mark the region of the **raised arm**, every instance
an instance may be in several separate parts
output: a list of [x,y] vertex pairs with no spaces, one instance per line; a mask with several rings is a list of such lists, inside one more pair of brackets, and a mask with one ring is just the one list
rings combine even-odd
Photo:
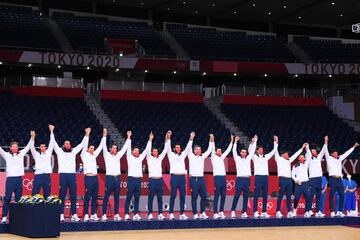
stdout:
[[305,158],[305,164],[307,168],[308,166],[309,168],[310,162],[312,159],[312,154],[310,150],[309,144],[307,142],[305,148],[306,149]]
[[86,154],[89,143],[89,138],[91,130],[91,128],[87,128],[86,130],[85,128],[85,135],[82,142],[83,146],[82,144],[81,156],[85,156],[83,155]]
[[[231,140],[229,144],[227,149],[225,151],[221,156],[222,159],[224,160],[230,152],[232,148],[234,139],[234,135],[231,135]],[[215,144],[212,146],[214,147],[213,150],[215,154]]]
[[99,145],[96,149],[94,153],[95,156],[97,157],[103,149],[103,145],[105,145],[102,143],[106,141],[106,137],[102,137],[101,141]]
[[151,145],[154,136],[153,135],[152,131],[149,136],[149,139],[147,143],[146,147],[142,153],[141,153],[139,157],[141,161],[145,159],[145,158],[148,153],[149,152],[151,151],[151,147],[152,143]]
[[265,155],[265,160],[269,161],[267,160],[269,160],[276,154],[277,150],[277,138],[278,137],[274,136],[274,141],[273,145],[274,145],[273,149],[270,153],[266,154]]
[[202,154],[202,158],[205,159],[211,154],[212,148],[212,143],[214,143],[214,135],[212,134],[210,134],[209,138],[210,138],[208,147],[206,151]]
[[118,158],[120,160],[125,153],[126,151],[126,154],[129,149],[130,151],[130,156],[131,154],[131,135],[132,135],[131,131],[127,131],[127,141],[126,139],[125,143],[120,151],[116,154],[116,158]]
[[216,154],[216,149],[215,142],[209,144],[213,145],[212,146],[211,154],[211,158],[213,158]]
[[30,146],[30,150],[33,157],[35,160],[35,158],[37,154],[37,152],[35,148],[35,142],[33,141],[31,141]]
[[126,151],[127,160],[128,162],[131,156],[131,152],[132,148],[131,150],[132,145],[131,138],[132,133],[133,132],[129,131],[128,130],[127,135],[128,136],[127,143],[128,141]]
[[35,135],[35,131],[31,131],[30,133],[31,137],[28,143],[25,148],[20,151],[19,154],[21,157],[25,156],[26,153],[30,150],[30,146],[33,144],[34,144]]
[[74,148],[73,148],[72,152],[76,154],[78,154],[83,148],[85,144],[85,141],[87,141],[86,139],[86,135],[88,131],[90,135],[91,128],[86,128],[85,130],[85,134],[84,138],[83,138],[81,143],[79,144]]
[[324,139],[324,144],[322,150],[325,156],[326,160],[328,160],[330,156],[328,149],[328,136],[325,136]]
[[302,148],[301,148],[294,154],[289,158],[289,162],[292,163],[301,153],[305,147],[305,144],[303,144]]
[[240,137],[238,136],[236,136],[235,139],[233,146],[232,152],[233,154],[234,160],[239,157],[237,151],[237,144],[240,139]]
[[49,141],[53,141],[54,146],[54,150],[57,155],[61,154],[62,150],[59,146],[55,139],[55,137],[54,133],[52,133],[50,134],[50,138],[51,140]]
[[192,146],[195,135],[195,132],[191,132],[190,134],[190,138],[188,143],[185,149],[181,154],[181,157],[184,158],[188,155],[192,155],[190,154],[194,155],[193,153]]
[[151,131],[149,138],[148,144],[150,144],[150,150],[146,152],[146,156],[148,160],[150,159],[151,155],[152,144],[153,136],[153,135]]
[[109,154],[109,152],[107,146],[107,138],[106,140],[107,136],[107,130],[105,127],[103,130],[103,135],[104,141],[101,141],[102,145],[103,154],[105,155]]
[[321,161],[323,158],[325,154],[324,147],[323,147],[319,153],[317,157],[317,159]]
[[165,157],[168,152],[168,150],[170,147],[170,136],[167,132],[165,139],[164,148],[159,156],[160,161],[162,161]]
[[249,149],[248,156],[247,158],[253,159],[256,149],[257,139],[258,139],[257,135],[254,135],[253,139],[252,137],[252,141],[248,149]]
[[50,139],[47,150],[46,151],[47,153],[52,154],[52,153],[54,149],[54,138],[51,137],[52,134],[53,136],[53,131],[55,127],[54,126],[49,124],[48,128],[49,126],[50,135]]
[[339,160],[342,161],[348,157],[355,149],[355,148],[359,146],[358,142],[357,144],[356,142],[353,147],[352,147],[344,153],[345,154],[340,155]]

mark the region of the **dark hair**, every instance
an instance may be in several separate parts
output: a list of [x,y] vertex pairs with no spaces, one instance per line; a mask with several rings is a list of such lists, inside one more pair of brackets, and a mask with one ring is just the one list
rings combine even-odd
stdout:
[[331,153],[338,152],[337,149],[331,149],[330,153],[333,154]]
[[263,146],[257,146],[256,150],[260,150],[258,149],[263,148]]
[[14,141],[10,143],[10,147],[13,145],[19,145],[19,143],[15,141]]
[[112,143],[110,147],[111,149],[113,146],[117,146],[115,147],[118,148],[117,144],[113,143]]

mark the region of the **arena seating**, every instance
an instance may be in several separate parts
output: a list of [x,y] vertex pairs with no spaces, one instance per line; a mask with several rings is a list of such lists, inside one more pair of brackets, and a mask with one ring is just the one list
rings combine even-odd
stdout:
[[186,103],[164,102],[136,101],[115,100],[103,99],[102,106],[104,110],[118,127],[125,133],[127,129],[133,130],[133,146],[138,146],[143,149],[148,139],[148,135],[152,130],[155,134],[154,147],[161,149],[163,148],[165,134],[168,129],[173,131],[172,144],[179,143],[184,148],[188,142],[190,131],[196,131],[196,137],[194,143],[200,145],[205,151],[208,146],[209,137],[209,133],[214,133],[216,140],[216,145],[224,148],[228,145],[230,137],[230,133],[212,114],[202,103]]
[[27,7],[20,7],[8,6],[0,5],[0,30],[1,34],[0,41],[0,45],[8,47],[23,48],[40,49],[44,49],[59,50],[58,44],[46,24],[44,17],[40,16],[39,12]]
[[82,98],[68,97],[29,96],[19,95],[9,91],[1,91],[0,96],[0,123],[2,127],[0,129],[0,146],[8,146],[11,141],[18,141],[21,147],[26,145],[30,137],[30,130],[34,130],[37,132],[36,143],[44,142],[47,144],[49,140],[49,135],[48,124],[51,123],[55,125],[55,133],[57,142],[61,146],[64,140],[70,140],[75,145],[81,142],[86,127],[92,127],[93,135],[89,142],[97,144],[101,141],[102,127],[85,103]]
[[[352,146],[356,140],[359,141],[359,134],[357,134],[348,126],[325,106],[275,106],[267,105],[264,101],[264,105],[238,104],[222,104],[221,109],[246,135],[251,136],[255,134],[259,134],[259,144],[264,146],[269,152],[273,147],[273,134],[278,135],[280,140],[279,148],[280,152],[286,150],[293,152],[300,148],[304,142],[309,142],[313,147],[314,145],[320,150],[323,143],[323,137],[328,134],[330,139],[329,148],[329,152],[332,148],[336,148],[341,154]],[[360,156],[359,149],[351,156]]]
[[360,44],[354,43],[344,43],[340,40],[312,40],[307,37],[294,37],[294,41],[314,60],[322,62],[335,62],[339,63],[344,62],[360,62]]
[[167,24],[167,29],[178,41],[193,58],[198,59],[222,59],[229,60],[252,61],[264,61],[287,62],[291,62],[295,61],[295,58],[280,40],[276,36],[262,35],[248,35],[244,32],[224,31],[218,31],[214,28],[205,28],[189,27],[185,24]]
[[53,17],[65,33],[68,38],[75,49],[84,51],[95,50],[103,53],[107,51],[104,46],[104,38],[133,39],[137,39],[144,50],[145,56],[171,57],[175,57],[175,55],[169,47],[165,43],[157,32],[151,26],[144,22],[129,22],[111,21],[105,18],[97,17],[90,17],[76,16],[70,13],[66,13],[54,12]]

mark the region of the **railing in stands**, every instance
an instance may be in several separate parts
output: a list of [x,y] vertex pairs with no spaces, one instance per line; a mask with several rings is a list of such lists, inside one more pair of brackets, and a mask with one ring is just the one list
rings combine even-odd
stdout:
[[162,92],[185,93],[202,93],[202,84],[177,83],[157,82],[135,81],[124,81],[126,80],[118,81],[110,81],[102,79],[100,88],[104,90],[112,90],[135,91],[141,91]]

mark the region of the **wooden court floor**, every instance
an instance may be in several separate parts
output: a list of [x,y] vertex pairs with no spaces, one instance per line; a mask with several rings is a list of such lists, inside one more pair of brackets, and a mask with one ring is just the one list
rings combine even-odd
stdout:
[[[128,240],[185,240],[195,239],[204,240],[237,240],[241,239],[258,240],[294,240],[298,239],[305,240],[360,240],[360,228],[347,227],[343,226],[311,226],[309,227],[270,227],[248,228],[232,228],[210,229],[188,229],[166,230],[152,230],[130,231],[114,231],[92,232],[66,232],[62,233],[59,239],[64,240]],[[26,238],[9,234],[0,234],[0,240],[15,240],[28,239]]]

